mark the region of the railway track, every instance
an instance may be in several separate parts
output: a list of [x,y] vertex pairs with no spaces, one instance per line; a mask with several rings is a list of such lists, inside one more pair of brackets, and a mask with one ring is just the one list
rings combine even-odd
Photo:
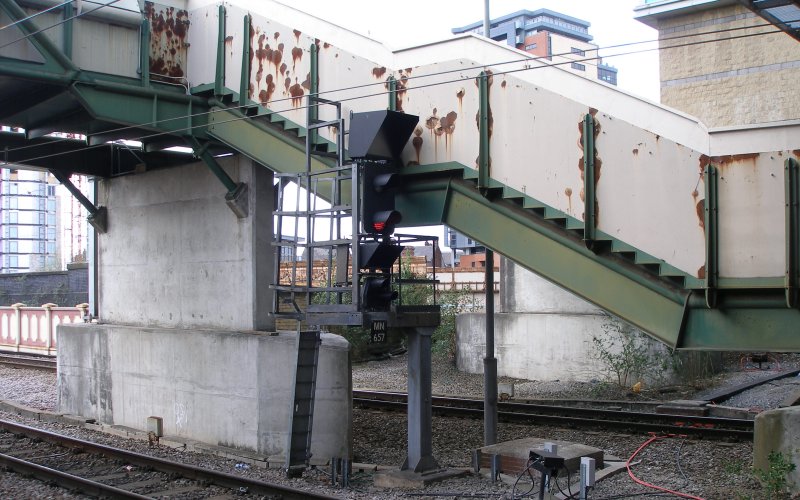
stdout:
[[256,498],[305,499],[309,498],[330,499],[334,497],[196,467],[64,436],[6,421],[0,421],[0,461],[5,469],[91,496],[141,499],[148,498]]
[[29,355],[24,355],[13,353],[0,352],[0,364],[17,368],[28,368],[52,371],[56,371],[57,364],[55,356]]
[[[753,440],[753,420],[743,419],[660,414],[640,411],[599,409],[582,407],[511,402],[498,402],[498,419],[503,422],[529,424],[541,424],[580,428],[605,429],[692,435],[720,439]],[[448,397],[432,397],[432,407],[434,415],[470,418],[483,418],[483,400]],[[394,411],[405,411],[407,396],[403,393],[368,391],[353,391],[353,404],[358,407]]]

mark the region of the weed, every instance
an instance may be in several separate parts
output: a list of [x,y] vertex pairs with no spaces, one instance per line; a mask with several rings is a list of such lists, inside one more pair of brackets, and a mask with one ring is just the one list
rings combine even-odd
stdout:
[[775,499],[785,497],[788,483],[788,474],[796,469],[796,467],[789,457],[780,452],[772,451],[768,456],[768,470],[756,469],[755,474],[762,483],[765,489],[768,499]]

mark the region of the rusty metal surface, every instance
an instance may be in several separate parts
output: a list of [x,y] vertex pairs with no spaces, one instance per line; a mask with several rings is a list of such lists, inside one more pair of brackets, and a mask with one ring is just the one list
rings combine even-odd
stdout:
[[150,80],[174,83],[185,82],[187,54],[188,46],[186,42],[189,31],[190,24],[188,11],[147,1],[144,7],[144,16],[150,23],[151,36],[149,49],[150,53]]

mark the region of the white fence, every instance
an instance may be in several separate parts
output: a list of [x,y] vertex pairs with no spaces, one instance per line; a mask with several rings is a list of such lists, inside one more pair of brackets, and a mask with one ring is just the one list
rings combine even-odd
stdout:
[[60,324],[83,322],[88,309],[88,304],[80,304],[74,307],[58,307],[54,304],[45,304],[40,307],[28,307],[23,304],[16,304],[6,307],[0,307],[0,350],[37,354],[56,355],[57,342],[56,327]]

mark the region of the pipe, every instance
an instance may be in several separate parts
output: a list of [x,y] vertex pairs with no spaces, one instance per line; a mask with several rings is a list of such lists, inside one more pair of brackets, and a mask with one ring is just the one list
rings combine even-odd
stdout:
[[485,5],[484,14],[484,19],[483,26],[484,36],[491,39],[491,35],[490,31],[491,27],[490,14],[490,0],[484,0]]

